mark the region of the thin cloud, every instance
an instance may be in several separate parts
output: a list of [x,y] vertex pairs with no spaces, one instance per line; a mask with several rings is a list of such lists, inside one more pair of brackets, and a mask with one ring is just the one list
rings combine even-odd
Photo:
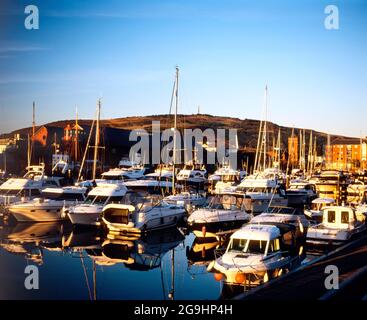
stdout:
[[43,51],[48,50],[48,48],[37,46],[9,46],[7,47],[0,47],[0,53],[21,53],[28,52]]
[[133,85],[158,81],[164,80],[167,76],[167,71],[163,70],[146,70],[143,72],[114,73],[110,70],[81,70],[79,71],[75,71],[63,73],[43,74],[14,74],[2,77],[0,77],[0,85],[2,85],[32,83],[63,83],[82,82],[90,84],[98,84],[103,78],[103,82],[116,83],[120,85]]

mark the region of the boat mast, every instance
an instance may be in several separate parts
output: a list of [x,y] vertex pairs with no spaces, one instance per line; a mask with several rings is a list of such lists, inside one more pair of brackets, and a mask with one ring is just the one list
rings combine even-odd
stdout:
[[290,162],[291,156],[292,158],[291,168],[293,169],[294,155],[294,127],[292,127],[291,136],[291,141],[290,146],[288,142],[288,146],[289,148],[288,151],[288,155],[286,171],[286,175],[288,175],[288,173]]
[[177,65],[176,67],[176,71],[175,90],[175,107],[174,126],[173,145],[173,166],[172,193],[175,194],[175,173],[176,155],[176,138],[177,120],[178,102],[178,98],[179,78],[179,69]]
[[258,169],[258,164],[260,161],[259,159],[261,142],[262,136],[262,126],[263,122],[261,118],[260,123],[259,132],[256,151],[255,157],[255,161],[253,171],[254,174]]
[[35,102],[33,102],[32,115],[32,137],[31,146],[30,163],[32,160],[32,155],[34,151],[34,147],[35,131],[35,125],[36,127],[35,118]]
[[96,127],[95,140],[93,166],[93,178],[91,179],[95,180],[96,178],[97,160],[98,155],[98,151],[100,136],[99,138],[100,120],[100,115],[101,101],[99,98],[97,105],[97,114]]
[[263,170],[267,169],[266,168],[267,148],[267,112],[268,94],[268,88],[266,84],[265,91],[265,114],[264,131],[264,137],[263,141],[264,145],[264,155]]
[[312,130],[310,131],[309,146],[308,154],[307,171],[310,175],[312,170],[313,152],[313,139]]
[[280,127],[278,130],[277,145],[277,147],[275,149],[276,153],[275,151],[275,157],[276,167],[279,168],[280,168],[280,158],[281,142],[281,136]]
[[35,102],[33,102],[32,109],[32,134],[31,138],[29,134],[28,133],[28,137],[27,154],[27,166],[30,166],[32,161],[32,156],[34,144],[35,130]]
[[89,148],[91,138],[95,123],[95,119],[93,119],[89,134],[85,150],[82,161],[79,171],[78,178],[77,177],[77,182],[80,182],[81,177],[84,165]]
[[30,135],[28,132],[27,137],[27,167],[29,167],[31,163],[31,148],[30,139]]
[[299,151],[300,155],[299,160],[299,167],[301,170],[305,170],[305,156],[304,152],[305,142],[305,134],[304,130],[300,129],[300,134],[299,132],[300,138],[300,142]]
[[317,136],[315,136],[314,139],[313,155],[312,170],[313,171],[315,170],[317,158]]
[[330,164],[332,155],[331,144],[330,138],[330,134],[328,132],[327,137],[327,162],[326,160],[327,164],[327,169],[331,168],[330,167]]
[[78,160],[78,110],[76,106],[76,116],[75,131],[76,129],[75,134],[75,162],[79,161]]

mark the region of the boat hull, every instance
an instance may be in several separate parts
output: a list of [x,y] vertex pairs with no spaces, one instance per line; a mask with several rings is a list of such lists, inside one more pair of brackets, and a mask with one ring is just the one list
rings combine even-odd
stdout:
[[177,225],[177,223],[183,219],[185,213],[185,209],[170,209],[170,215],[163,215],[157,214],[149,218],[144,221],[137,223],[130,222],[126,224],[118,223],[112,223],[103,217],[102,219],[109,231],[109,237],[113,237],[114,234],[119,235],[120,233],[131,234],[138,234],[151,231],[156,230],[173,227]]
[[56,208],[52,209],[46,209],[48,210],[42,209],[37,210],[21,209],[13,210],[15,209],[9,209],[10,212],[13,216],[18,222],[47,222],[60,221],[65,220],[65,216],[63,216],[62,209],[63,208]]
[[70,220],[73,225],[86,226],[100,226],[101,224],[101,212],[87,212],[89,213],[83,212],[77,213],[73,212],[75,213],[68,213],[68,216]]

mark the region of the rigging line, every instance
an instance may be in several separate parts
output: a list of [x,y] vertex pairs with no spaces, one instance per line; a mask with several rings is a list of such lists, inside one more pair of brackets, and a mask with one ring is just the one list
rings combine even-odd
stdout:
[[87,154],[89,150],[89,146],[93,130],[94,129],[95,119],[93,119],[89,134],[85,150],[82,161],[77,180],[77,182],[79,182],[82,174],[83,169]]
[[90,288],[88,276],[86,272],[86,270],[83,257],[82,256],[82,252],[80,252],[80,257],[82,265],[85,278],[88,290],[89,298],[91,301],[92,299],[91,290]]
[[170,103],[169,115],[171,115],[172,109],[173,101],[175,94],[176,84],[176,80],[175,78],[174,82],[171,96]]

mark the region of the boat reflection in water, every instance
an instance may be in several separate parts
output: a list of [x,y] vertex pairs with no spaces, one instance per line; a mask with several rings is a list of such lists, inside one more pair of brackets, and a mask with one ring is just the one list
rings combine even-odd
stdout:
[[226,245],[226,241],[218,241],[214,239],[212,241],[196,237],[195,238],[190,248],[188,245],[186,248],[186,255],[188,262],[188,266],[208,266],[211,261],[215,260],[217,251],[225,250]]
[[[215,281],[212,275],[206,272],[206,267],[202,268],[205,272],[201,277],[193,278],[187,271],[187,259],[183,244],[185,240],[190,246],[194,239],[193,234],[189,233],[184,235],[182,229],[172,228],[147,233],[140,236],[129,237],[122,235],[111,240],[103,229],[87,229],[75,228],[69,223],[34,223],[0,224],[0,258],[3,275],[0,279],[2,286],[14,287],[15,292],[5,291],[6,297],[16,298],[21,297],[32,299],[165,299],[200,297],[218,298],[220,284]],[[43,281],[38,292],[24,292],[24,268],[30,264],[43,266],[39,269]],[[212,259],[211,246],[204,249],[197,249],[208,254],[204,259]],[[190,293],[187,292],[187,286],[191,288]]]
[[107,239],[102,243],[102,248],[101,253],[104,258],[116,263],[123,263],[128,268],[132,270],[140,270],[144,271],[160,267],[162,258],[165,254],[180,244],[184,239],[183,234],[176,228],[172,228],[170,229],[166,229],[164,233],[157,231],[151,232],[139,238],[135,237],[121,236],[119,238]]
[[48,223],[19,223],[12,225],[3,226],[1,231],[0,238],[1,239],[0,246],[9,253],[23,255],[26,259],[38,264],[39,265],[43,265],[43,250],[45,249],[51,251],[62,251],[62,236],[67,228],[64,224],[57,222],[50,222]]

